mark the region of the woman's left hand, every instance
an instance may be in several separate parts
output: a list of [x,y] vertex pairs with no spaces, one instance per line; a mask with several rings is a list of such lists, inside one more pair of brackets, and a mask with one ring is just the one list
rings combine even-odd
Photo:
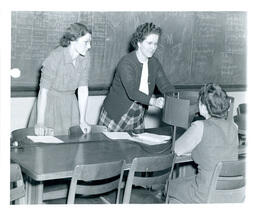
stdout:
[[80,122],[80,127],[84,134],[87,134],[91,132],[91,125],[90,125],[86,122],[82,122],[81,124]]

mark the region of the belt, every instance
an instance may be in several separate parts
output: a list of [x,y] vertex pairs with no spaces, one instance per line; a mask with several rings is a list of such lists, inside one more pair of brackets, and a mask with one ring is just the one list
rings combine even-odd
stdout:
[[70,91],[61,91],[53,89],[50,89],[49,92],[51,95],[58,96],[63,96],[64,95],[65,96],[67,95],[71,95],[75,94],[75,90],[70,90],[72,91],[68,90]]

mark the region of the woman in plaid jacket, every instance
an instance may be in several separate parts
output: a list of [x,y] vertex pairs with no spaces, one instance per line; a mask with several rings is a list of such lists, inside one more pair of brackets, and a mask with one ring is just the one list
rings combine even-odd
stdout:
[[160,63],[157,58],[153,56],[156,50],[161,33],[161,29],[152,23],[145,23],[137,27],[136,32],[132,35],[131,43],[135,50],[123,57],[118,64],[114,78],[109,92],[103,104],[98,124],[107,126],[109,131],[126,131],[136,129],[144,129],[144,114],[149,105],[161,108],[164,106],[164,97],[154,98],[152,95],[156,85],[162,94],[174,92],[174,86],[170,84],[166,76]]

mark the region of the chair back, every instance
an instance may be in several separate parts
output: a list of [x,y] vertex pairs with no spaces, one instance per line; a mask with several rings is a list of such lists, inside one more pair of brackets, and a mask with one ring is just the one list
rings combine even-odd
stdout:
[[68,204],[73,204],[75,201],[75,194],[81,194],[86,196],[93,195],[101,194],[112,191],[112,190],[117,189],[117,194],[116,203],[119,203],[120,192],[123,175],[124,168],[126,163],[122,160],[120,161],[110,162],[97,164],[79,165],[75,167],[71,181],[68,197]]
[[208,203],[236,203],[243,202],[245,198],[245,159],[241,159],[243,160],[229,161],[222,161],[217,164],[212,178],[210,188],[209,190]]
[[[76,136],[83,135],[83,133],[80,127],[81,126],[73,126],[69,128],[69,135],[72,135],[70,136],[74,135]],[[91,125],[91,133],[98,133],[105,132],[107,131],[107,127],[100,125]]]
[[29,135],[35,135],[34,128],[35,127],[31,127],[27,128],[23,128],[14,130],[11,132],[11,142],[17,141],[21,141],[27,137]]
[[247,112],[247,107],[246,103],[242,103],[238,105],[237,112],[238,115],[242,114],[246,114]]
[[10,202],[12,203],[14,200],[16,204],[25,204],[25,189],[22,175],[20,167],[18,164],[11,164],[10,167],[10,181],[11,185],[10,192]]
[[170,154],[166,155],[150,157],[146,157],[134,158],[128,176],[125,188],[123,203],[129,203],[132,191],[132,187],[133,185],[145,187],[149,187],[155,185],[161,184],[165,185],[172,171],[174,163],[174,154]]

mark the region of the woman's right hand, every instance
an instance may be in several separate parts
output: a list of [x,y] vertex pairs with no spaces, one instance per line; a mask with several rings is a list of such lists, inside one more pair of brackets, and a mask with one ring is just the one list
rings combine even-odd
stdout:
[[91,132],[91,125],[90,125],[86,122],[81,122],[80,125],[80,127],[83,132],[83,134],[87,134]]
[[157,98],[151,97],[150,101],[150,105],[157,107],[161,109],[163,108],[165,103],[165,99],[162,97]]
[[34,128],[35,131],[35,135],[40,136],[54,136],[54,130],[51,128],[46,127],[42,124],[36,124]]
[[46,127],[42,124],[36,124],[34,128],[35,132],[35,135],[40,136],[44,136],[45,135],[45,131]]

